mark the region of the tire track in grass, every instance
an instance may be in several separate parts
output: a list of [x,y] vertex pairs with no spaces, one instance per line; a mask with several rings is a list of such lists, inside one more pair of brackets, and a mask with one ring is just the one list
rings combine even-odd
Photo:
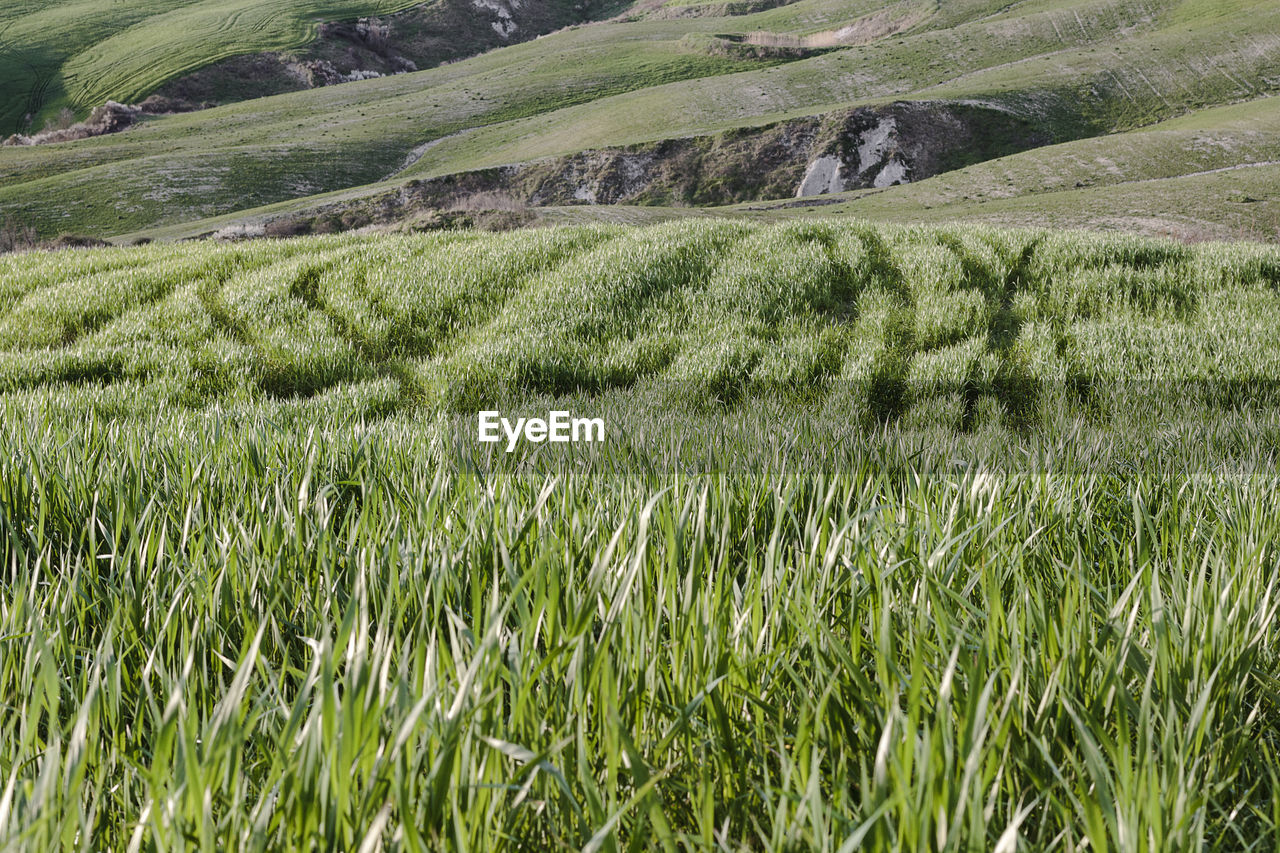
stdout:
[[[450,235],[444,246],[450,249],[479,249],[488,253],[473,269],[463,273],[463,286],[460,292],[455,289],[437,306],[439,315],[433,322],[430,310],[421,318],[389,303],[387,295],[369,284],[368,271],[372,258],[346,272],[338,272],[343,262],[353,259],[355,253],[302,272],[294,282],[294,296],[326,317],[335,333],[347,341],[381,375],[397,382],[400,409],[417,407],[428,398],[428,390],[418,369],[418,360],[435,355],[488,319],[501,314],[512,299],[533,279],[575,261],[583,253],[617,236],[608,230],[587,229],[576,232],[527,232],[479,239],[472,235]],[[337,304],[338,288],[346,284],[346,295],[364,301],[388,327],[383,340],[372,340],[360,323]],[[441,268],[447,277],[459,271],[460,266],[446,262]],[[413,252],[402,261],[411,262],[423,255]],[[483,285],[479,290],[467,289],[467,282]],[[332,280],[335,273],[345,279],[341,285]],[[449,289],[441,286],[435,294]]]
[[[763,391],[771,384],[777,386],[792,385],[791,393],[807,402],[830,392],[830,382],[837,377],[848,352],[849,338],[847,333],[856,316],[858,299],[868,282],[866,275],[859,272],[843,240],[843,226],[835,225],[810,231],[803,235],[819,247],[825,266],[827,290],[809,303],[817,329],[802,329],[783,339],[782,343],[790,349],[780,357],[794,364],[799,361],[803,366],[799,373],[791,371],[781,383],[770,376],[767,364],[757,368],[754,376]],[[796,384],[802,386],[797,394]]]
[[[1195,253],[1184,245],[1119,236],[1107,242],[1076,247],[1063,236],[1046,236],[1037,264],[1035,284],[1057,315],[1051,319],[1053,356],[1065,370],[1064,385],[1067,396],[1087,417],[1101,419],[1131,406],[1134,401],[1122,402],[1130,390],[1144,395],[1154,389],[1141,380],[1141,374],[1130,374],[1134,365],[1099,363],[1089,329],[1100,323],[1119,323],[1127,327],[1125,338],[1146,323],[1132,324],[1135,317],[1188,326],[1202,313],[1201,300],[1209,280],[1194,269]],[[1136,379],[1141,387],[1129,384]]]
[[[33,388],[38,386],[91,385],[107,387],[125,382],[147,382],[153,375],[156,366],[146,364],[145,353],[130,341],[103,342],[94,340],[111,325],[129,315],[149,310],[166,300],[176,297],[179,286],[186,278],[193,264],[184,264],[167,271],[164,292],[155,294],[154,298],[137,303],[84,328],[74,339],[56,347],[0,352],[0,387],[7,391]],[[60,293],[80,293],[86,289],[85,283],[93,275],[69,279],[57,286]],[[207,275],[198,278],[197,289],[207,281]],[[206,264],[209,258],[200,258],[195,263]],[[228,276],[231,270],[222,270],[219,275]]]
[[[355,378],[359,370],[355,369],[344,375],[329,376],[329,381],[290,386],[285,381],[285,366],[277,364],[269,344],[260,338],[241,315],[231,309],[221,294],[230,277],[217,281],[205,282],[199,292],[200,302],[213,320],[213,325],[236,343],[248,349],[255,363],[259,389],[275,397],[314,397]],[[287,295],[324,320],[334,334],[348,343],[356,353],[363,357],[375,377],[391,376],[400,380],[394,365],[379,361],[362,336],[339,314],[328,309],[319,296],[319,285],[324,272],[357,250],[339,251],[339,257],[322,260],[282,260],[281,266],[298,265],[298,270],[290,279]],[[401,400],[406,395],[401,384]]]
[[216,328],[225,333],[236,342],[252,348],[254,343],[243,320],[232,315],[226,307],[219,292],[227,280],[203,280],[198,287],[198,297],[203,307],[210,315]]
[[[778,395],[792,399],[811,399],[822,392],[844,359],[850,306],[864,283],[850,263],[841,228],[830,223],[799,222],[760,228],[720,255],[703,281],[690,285],[671,306],[656,305],[648,324],[666,332],[677,349],[663,373],[670,402],[693,405],[731,405],[750,394]],[[632,348],[613,347],[609,355],[622,362]],[[675,329],[667,315],[689,318]],[[663,342],[660,334],[651,336],[650,350]]]
[[611,388],[628,388],[650,370],[613,369],[607,360],[608,350],[620,340],[635,341],[646,329],[647,310],[667,296],[689,287],[713,268],[716,262],[755,229],[739,223],[697,221],[670,223],[632,231],[583,253],[543,275],[534,276],[492,319],[443,357],[433,360],[431,384],[449,410],[466,411],[492,404],[509,394],[595,394]]
[[982,263],[957,234],[945,232],[938,234],[938,242],[958,257],[963,271],[962,280],[968,289],[981,291],[990,307],[983,332],[983,353],[995,357],[994,375],[984,376],[981,360],[972,361],[958,390],[962,398],[961,432],[971,432],[977,424],[981,398],[990,396],[999,401],[1003,420],[1008,427],[1019,428],[1029,423],[1040,395],[1037,381],[1025,365],[1016,359],[1016,344],[1021,334],[1024,319],[1014,309],[1015,296],[1025,285],[1037,250],[1044,237],[1035,237],[1023,245],[1017,257],[1002,270],[998,266]]
[[348,342],[352,347],[372,367],[372,372],[380,378],[390,378],[396,382],[398,391],[396,404],[388,414],[411,407],[414,401],[419,395],[412,373],[401,359],[392,358],[383,350],[370,344],[366,336],[346,317],[321,298],[321,285],[323,274],[341,262],[335,260],[306,267],[300,271],[291,284],[290,293],[313,311],[325,317],[334,333]]
[[[309,305],[326,316],[335,332],[346,340],[372,365],[379,376],[393,380],[397,389],[395,406],[388,414],[415,409],[425,398],[426,394],[419,377],[412,366],[411,356],[394,352],[370,342],[366,335],[333,306],[322,298],[320,288],[320,276],[316,275],[313,280],[306,282],[301,290]],[[371,306],[378,310],[380,302],[375,293],[369,290],[361,269],[352,278],[362,286]]]
[[[334,362],[308,358],[306,353],[292,353],[282,346],[290,341],[271,340],[255,327],[248,312],[255,306],[244,306],[244,310],[227,300],[224,289],[239,276],[256,273],[270,276],[276,267],[282,276],[296,270],[290,277],[288,285],[280,286],[278,292],[267,289],[252,292],[251,296],[267,301],[283,299],[285,304],[277,307],[288,309],[291,300],[306,314],[313,313],[296,295],[299,277],[305,279],[313,267],[324,262],[311,259],[314,252],[305,253],[294,250],[265,258],[261,263],[204,281],[198,291],[199,301],[209,314],[215,328],[251,353],[254,381],[259,391],[276,398],[310,397],[358,377],[360,364],[355,362],[343,365]],[[307,330],[286,322],[282,327],[299,335]],[[298,338],[314,344],[310,338]],[[329,321],[320,314],[326,325]]]
[[63,386],[98,385],[104,387],[115,383],[125,368],[124,359],[120,353],[96,353],[91,355],[56,350],[29,352],[0,352],[0,393],[6,394],[44,387],[51,389]]
[[15,254],[0,256],[0,315],[6,314],[28,295],[38,290],[95,275],[110,272],[128,266],[138,269],[149,267],[161,262],[160,258],[154,258],[139,267],[135,258],[135,250],[122,250],[109,254],[106,261],[101,260],[102,252],[63,252],[58,264],[31,264],[29,254]]
[[[1016,429],[1021,429],[1031,425],[1039,395],[1038,383],[1025,365],[1013,358],[1015,345],[1021,333],[1023,320],[1014,309],[1014,299],[1020,287],[1024,286],[1037,250],[1043,241],[1043,237],[1036,237],[1027,244],[1005,278],[1001,289],[999,307],[990,317],[987,333],[987,351],[996,354],[999,360],[997,371],[989,389],[1001,403],[1006,424]],[[972,429],[977,411],[977,398],[975,383],[969,381],[966,385],[965,406],[961,428],[967,432]]]
[[437,300],[424,306],[408,304],[393,306],[388,296],[370,285],[370,292],[383,311],[405,325],[391,333],[402,335],[412,329],[413,338],[403,337],[393,343],[414,358],[430,357],[449,351],[455,343],[466,338],[477,328],[502,315],[531,283],[543,276],[555,274],[580,261],[584,255],[617,239],[620,233],[615,229],[588,228],[547,232],[515,232],[462,246],[483,253],[478,257],[453,258],[446,266],[445,275],[436,277],[430,298]]
[[[856,239],[865,275],[859,298],[850,315],[855,335],[848,348],[842,377],[853,397],[834,397],[828,404],[861,410],[873,427],[896,423],[911,411],[913,420],[920,408],[927,421],[937,416],[921,409],[936,397],[943,412],[955,405],[956,426],[973,426],[982,397],[1001,394],[1006,384],[1027,379],[1026,369],[1011,369],[1020,326],[1010,328],[1015,294],[1031,255],[1025,242],[1017,247],[1022,257],[1015,258],[998,243],[985,240],[970,244],[967,233],[942,230],[927,233],[907,228],[889,230],[887,236],[873,229],[851,230],[849,239]],[[1018,406],[1012,422],[1030,407]]]
[[200,303],[210,315],[216,328],[237,342],[248,347],[256,347],[256,342],[245,321],[233,313],[222,297],[222,291],[237,275],[264,269],[274,264],[283,265],[291,261],[293,253],[287,252],[282,255],[270,255],[263,257],[244,255],[236,259],[239,263],[237,267],[226,267],[215,275],[202,277],[197,286],[197,293]]
[[[871,425],[889,425],[899,420],[909,405],[908,371],[915,347],[911,329],[916,307],[907,276],[881,234],[869,225],[851,229],[847,239],[857,239],[865,264],[864,285],[858,295],[854,312],[856,329],[861,333],[846,356],[840,377],[850,384],[844,391],[853,395],[852,399],[835,399],[828,404],[862,412]],[[887,304],[868,311],[878,299],[883,299]]]
[[66,348],[128,311],[151,304],[168,296],[183,277],[199,275],[205,258],[186,259],[174,264],[167,258],[138,269],[129,269],[123,264],[68,280],[60,280],[27,293],[14,304],[0,321],[0,349]]

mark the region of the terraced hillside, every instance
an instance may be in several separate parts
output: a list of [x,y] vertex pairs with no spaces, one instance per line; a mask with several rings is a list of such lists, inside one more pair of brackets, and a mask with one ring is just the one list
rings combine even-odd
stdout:
[[[1063,0],[906,2],[801,0],[766,10],[750,4],[640,4],[610,21],[580,26],[439,68],[248,101],[198,113],[149,120],[126,133],[60,145],[0,149],[0,209],[50,235],[59,232],[197,234],[218,229],[234,211],[258,221],[277,215],[282,201],[288,210],[312,210],[338,199],[367,198],[421,180],[522,163],[572,176],[571,161],[583,152],[611,152],[688,137],[712,140],[790,121],[822,121],[851,110],[912,103],[932,110],[987,109],[1008,116],[1011,124],[1034,128],[979,149],[999,157],[1026,148],[1140,129],[1219,105],[1256,100],[1261,115],[1280,80],[1280,5],[1271,0]],[[801,187],[759,189],[730,182],[728,195],[704,192],[719,176],[696,171],[687,198],[666,188],[644,201],[649,205],[721,203],[795,194]],[[1030,185],[1000,221],[1032,221],[1054,202]],[[1230,226],[1231,202],[1203,194],[1216,234]],[[948,124],[938,124],[892,142],[905,148],[948,136]],[[893,180],[918,182],[932,174],[926,163],[902,160]],[[791,166],[802,175],[825,153],[798,148]],[[1145,227],[1127,212],[1102,217],[1124,227]],[[1236,165],[1234,136],[1214,168]],[[858,135],[834,143],[858,149],[872,140]],[[593,191],[585,183],[571,202],[588,203]],[[822,187],[836,192],[859,184],[827,181]],[[1144,134],[1130,138],[1138,148],[1159,138]],[[653,168],[659,178],[676,169],[661,161]],[[738,156],[715,148],[709,159]],[[1226,116],[1223,134],[1239,131]]]
[[[0,257],[0,658],[0,845],[12,849],[188,847],[243,850],[769,849],[898,850],[1260,849],[1280,836],[1277,451],[1280,446],[1280,249],[1052,232],[807,223],[764,226],[719,220],[655,226],[186,244]],[[476,441],[476,406],[497,404],[510,416],[563,407],[608,424],[604,443],[524,446],[513,453]]]

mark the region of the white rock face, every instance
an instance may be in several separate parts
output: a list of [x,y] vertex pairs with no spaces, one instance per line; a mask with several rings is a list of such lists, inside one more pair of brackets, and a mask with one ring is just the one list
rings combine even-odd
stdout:
[[797,198],[844,191],[844,183],[840,175],[842,167],[840,159],[832,154],[817,158],[808,167],[796,194]]
[[623,158],[620,165],[628,185],[629,191],[633,191],[630,188],[644,177],[646,168],[648,165],[648,160],[639,158],[632,156],[628,156]]
[[500,17],[506,18],[510,18],[512,14],[512,10],[520,8],[522,4],[521,0],[472,0],[472,4],[475,9],[483,11],[487,10],[496,14]]
[[494,30],[505,39],[510,37],[517,30],[517,25],[513,19],[513,10],[520,8],[522,0],[472,0],[473,7],[478,10],[491,12],[497,16],[498,20],[490,24]]
[[877,188],[882,188],[900,184],[909,183],[906,164],[895,157],[877,174],[872,185]]
[[874,128],[863,133],[861,137],[861,143],[858,148],[859,160],[858,170],[860,174],[868,170],[880,162],[888,148],[891,139],[896,129],[896,120],[890,117],[884,119]]

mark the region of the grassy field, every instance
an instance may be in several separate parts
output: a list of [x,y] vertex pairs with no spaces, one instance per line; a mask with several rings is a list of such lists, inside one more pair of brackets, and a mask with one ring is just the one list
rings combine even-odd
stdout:
[[[989,0],[949,0],[905,31],[791,61],[734,57],[708,49],[712,36],[760,33],[799,38],[856,28],[885,3],[801,0],[755,14],[665,19],[656,11],[629,19],[585,25],[423,72],[253,100],[199,113],[152,120],[127,133],[58,145],[0,149],[0,209],[52,236],[68,230],[118,236],[189,223],[187,233],[202,233],[204,219],[296,199],[304,206],[329,191],[389,189],[406,180],[681,135],[705,133],[892,100],[937,100],[986,103],[1033,120],[1051,139],[1066,141],[1139,128],[1218,105],[1257,99],[1274,91],[1280,76],[1279,7],[1271,0],[1224,4],[1197,0],[1041,0],[1011,4]],[[1199,200],[1217,211],[1223,207],[1211,194]]]
[[1104,405],[1116,383],[1245,383],[1269,376],[1280,364],[1273,342],[1280,331],[1279,270],[1274,250],[1244,246],[1195,248],[1122,238],[1100,241],[1074,232],[896,229],[811,221],[766,227],[724,220],[702,220],[639,230],[603,227],[538,230],[491,237],[464,233],[397,238],[337,237],[247,245],[152,246],[117,253],[23,254],[3,259],[0,295],[0,392],[50,397],[72,382],[143,383],[123,396],[145,411],[161,406],[231,404],[267,395],[317,395],[347,387],[370,393],[371,414],[390,404],[469,412],[506,388],[517,395],[666,387],[725,401],[801,386],[809,393],[867,382],[905,386],[892,416],[906,416],[913,405],[950,428],[945,396],[1026,385],[1028,406],[1038,404],[1034,391],[1069,381],[1094,386],[1092,405]]
[[[895,223],[967,223],[1138,233],[1187,241],[1238,240],[1273,242],[1280,238],[1280,112],[1271,96],[1239,104],[1202,110],[1145,128],[1038,148],[945,173],[929,179],[881,190],[860,190],[802,201],[783,199],[716,208],[597,206],[550,207],[536,210],[540,222],[550,224],[648,224],[671,219],[714,216],[773,222],[795,219],[850,217]],[[221,228],[238,221],[263,220],[300,211],[314,211],[319,204],[358,199],[369,191],[362,188],[147,232],[162,239],[181,238]]]
[[[338,235],[0,255],[0,819],[0,850],[469,850],[1184,851],[1280,849],[1280,281],[1280,225],[1280,3],[1270,0],[646,0],[608,7],[611,17],[424,70],[146,119],[122,133],[58,144],[0,148],[0,224],[117,238],[172,240],[394,191],[405,183],[584,151],[701,135],[679,167],[694,176],[735,129],[910,101],[940,129],[960,110],[1000,110],[1026,139],[953,160],[929,180],[812,199],[760,199],[727,209],[575,205],[509,212],[539,229]],[[10,0],[0,12],[0,127],[149,94],[163,83],[234,54],[303,48],[325,22],[408,8],[413,0]],[[516,418],[563,410],[604,423],[603,442],[504,446],[476,439],[480,411]],[[758,162],[791,168],[845,131],[817,121],[771,129]],[[418,21],[415,38],[466,41],[433,23],[471,14],[465,3]]]
[[[1245,243],[1200,245],[1058,232],[801,222],[770,226],[711,219],[642,228],[584,227],[489,235],[330,238],[11,255],[0,266],[0,528],[0,842],[13,849],[513,849],[1268,850],[1280,842],[1277,452],[1280,448],[1280,250]],[[478,406],[516,413],[564,407],[609,424],[604,445],[528,446],[510,455],[474,440]]]
[[6,92],[0,103],[0,127],[4,134],[21,131],[24,117],[30,114],[35,128],[60,108],[70,106],[82,115],[110,98],[127,103],[139,100],[168,80],[232,55],[300,47],[314,38],[317,22],[392,12],[414,5],[413,0],[284,0],[265,4],[249,0],[120,0],[103,4],[78,0],[14,0],[0,9],[0,77],[6,80]]

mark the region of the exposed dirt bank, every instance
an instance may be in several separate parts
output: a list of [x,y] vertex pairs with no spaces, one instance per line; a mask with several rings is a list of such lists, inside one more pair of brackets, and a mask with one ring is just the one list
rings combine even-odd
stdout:
[[907,102],[857,109],[716,134],[581,152],[573,155],[412,181],[397,189],[364,199],[323,206],[276,227],[291,233],[340,230],[372,224],[420,221],[426,227],[453,224],[485,211],[501,210],[500,220],[517,222],[536,207],[583,204],[709,206],[770,199],[807,198],[859,188],[883,187],[921,179],[970,164],[1057,141],[1030,120],[992,107],[940,102]]
[[131,105],[110,101],[94,109],[85,121],[46,129],[31,135],[13,134],[0,143],[4,145],[37,145],[72,141],[122,131],[134,125],[144,116],[170,114],[198,109],[200,105],[154,95],[139,104]]
[[423,69],[472,56],[499,47],[526,41],[567,26],[608,16],[617,5],[616,0],[439,0],[390,15],[321,24],[317,40],[303,49],[289,53],[263,53],[228,58],[160,87],[157,94],[188,102],[218,104]]

